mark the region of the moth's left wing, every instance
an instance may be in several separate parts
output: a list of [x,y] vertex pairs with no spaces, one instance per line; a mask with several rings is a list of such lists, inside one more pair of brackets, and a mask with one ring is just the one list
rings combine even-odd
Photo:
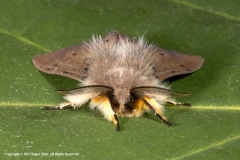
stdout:
[[86,44],[82,44],[80,45],[79,45],[63,49],[50,53],[42,55],[37,56],[32,59],[32,61],[36,68],[44,72],[51,74],[55,74],[65,76],[76,80],[81,81],[85,79],[87,75],[88,65],[90,57],[90,54],[88,50],[88,45]]

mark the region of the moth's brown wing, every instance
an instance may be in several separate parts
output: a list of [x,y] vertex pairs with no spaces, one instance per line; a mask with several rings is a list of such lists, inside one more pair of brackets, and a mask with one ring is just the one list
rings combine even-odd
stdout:
[[[84,80],[87,76],[87,72],[89,63],[91,59],[91,56],[89,50],[89,45],[87,44],[82,44],[80,45],[79,45],[60,50],[50,53],[34,57],[32,61],[36,68],[42,71],[47,73],[60,75],[64,76],[80,81]],[[104,44],[107,46],[111,44],[111,43],[115,43],[114,44],[119,42],[119,40],[126,39],[126,36],[122,35],[115,31],[112,31],[107,34],[103,39]],[[88,43],[91,45],[91,42]]]
[[60,50],[50,53],[42,55],[37,56],[32,59],[32,61],[36,68],[42,71],[47,73],[60,75],[68,77],[76,80],[81,81],[86,78],[87,74],[88,66],[90,55],[90,54],[87,48],[87,44],[83,44],[79,45]]
[[154,66],[155,74],[156,78],[157,77],[162,81],[170,77],[176,76],[177,75],[188,74],[193,72],[199,69],[202,65],[204,61],[204,60],[201,56],[189,55],[179,53],[174,51],[170,51],[157,47],[156,46],[156,51],[154,52],[152,57],[153,57],[152,61]]
[[[202,65],[204,60],[202,57],[198,56],[192,56],[178,53],[178,52],[173,51],[169,51],[158,47],[152,46],[153,48],[152,60],[155,70],[155,76],[157,77],[162,81],[170,77],[172,77],[178,75],[186,74],[191,73],[199,69]],[[106,46],[116,44],[120,41],[127,41],[132,43],[136,43],[138,41],[134,39],[132,39],[124,35],[119,34],[117,31],[113,31],[109,33],[103,38],[103,41]]]

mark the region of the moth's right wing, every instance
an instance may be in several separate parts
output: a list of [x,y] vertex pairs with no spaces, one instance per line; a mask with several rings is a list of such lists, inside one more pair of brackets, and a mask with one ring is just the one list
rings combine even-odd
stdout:
[[175,51],[169,51],[165,49],[157,47],[156,47],[152,54],[152,63],[154,67],[155,76],[159,78],[160,81],[162,81],[168,78],[178,75],[180,75],[192,73],[199,69],[202,65],[204,61],[204,60],[201,56],[182,54]]
[[32,61],[36,68],[44,72],[51,74],[55,74],[65,76],[76,80],[81,81],[85,79],[87,75],[88,66],[90,57],[90,54],[88,50],[88,45],[86,44],[82,44],[80,45],[79,45],[63,49],[57,51],[42,55],[39,55],[33,58]]

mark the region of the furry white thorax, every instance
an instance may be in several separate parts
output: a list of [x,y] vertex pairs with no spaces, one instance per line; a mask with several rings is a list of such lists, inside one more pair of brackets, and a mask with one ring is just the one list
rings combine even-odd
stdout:
[[[87,43],[91,57],[91,61],[89,63],[88,74],[86,79],[82,81],[83,86],[96,85],[102,85],[112,87],[116,98],[120,104],[124,104],[129,97],[129,92],[131,88],[143,86],[151,86],[162,87],[166,88],[154,75],[154,71],[151,62],[151,54],[154,50],[152,45],[147,44],[143,37],[140,38],[134,42],[130,42],[126,40],[121,40],[117,43],[112,43],[106,44],[101,37],[96,38],[94,36],[93,39],[88,45]],[[88,94],[84,95],[66,95],[64,98],[70,102],[77,105],[81,105],[97,96],[97,94]],[[154,99],[151,103],[155,103],[155,106],[161,110],[162,110],[162,103],[163,105],[168,97],[164,95],[160,96],[156,99],[156,96],[152,95],[148,95]],[[104,109],[103,103],[95,104],[91,102],[89,107],[93,108],[97,105],[99,110],[103,112],[106,118],[109,120],[109,112],[112,111],[109,107]]]
[[145,41],[143,37],[138,40],[134,42],[130,42],[126,40],[121,40],[117,43],[109,43],[109,45],[106,45],[106,42],[103,41],[101,37],[95,38],[93,37],[92,43],[88,44],[91,57],[90,66],[89,66],[87,79],[83,81],[84,86],[93,85],[103,85],[112,87],[114,89],[122,88],[123,87],[129,89],[139,86],[160,86],[158,79],[154,75],[153,67],[151,63],[151,54],[150,54],[153,50],[152,45],[148,45]]

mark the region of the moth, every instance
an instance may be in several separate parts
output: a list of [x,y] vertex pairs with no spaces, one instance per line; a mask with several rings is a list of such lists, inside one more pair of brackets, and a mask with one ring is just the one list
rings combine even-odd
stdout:
[[62,109],[79,107],[89,101],[89,107],[93,109],[96,108],[101,111],[105,118],[116,126],[116,130],[120,131],[119,116],[125,117],[140,116],[146,112],[152,112],[171,128],[174,125],[164,117],[163,112],[165,103],[170,103],[176,105],[192,105],[189,103],[183,103],[177,102],[171,97],[174,95],[187,95],[188,93],[177,92],[170,90],[164,81],[168,78],[173,76],[192,73],[197,70],[202,66],[204,59],[200,56],[182,54],[174,51],[169,51],[148,43],[143,36],[137,39],[133,39],[121,34],[116,31],[111,31],[103,38],[100,36],[94,37],[89,41],[82,44],[50,53],[34,57],[32,61],[36,68],[45,73],[60,75],[68,77],[81,82],[81,86],[68,90],[61,90],[57,92],[64,94],[64,98],[66,102],[62,103],[55,107],[45,107],[45,109]]

